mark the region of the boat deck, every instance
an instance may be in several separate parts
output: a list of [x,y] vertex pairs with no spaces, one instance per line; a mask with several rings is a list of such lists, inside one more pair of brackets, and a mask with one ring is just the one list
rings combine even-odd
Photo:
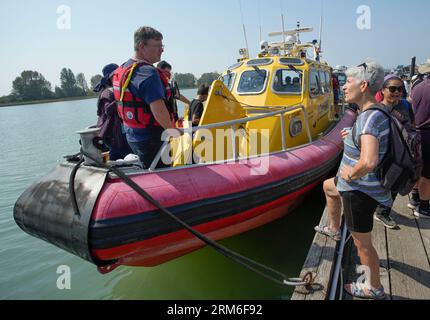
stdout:
[[[381,262],[381,281],[385,288],[388,300],[423,299],[430,299],[430,219],[419,219],[413,216],[412,210],[407,207],[408,197],[397,197],[393,207],[392,216],[399,225],[399,229],[391,230],[386,228],[379,222],[374,222],[373,241]],[[300,287],[295,290],[291,300],[328,300],[331,289],[338,251],[340,244],[320,234],[316,234],[303,267],[301,277],[310,271],[316,275],[315,284],[312,289]],[[341,284],[357,280],[360,275],[356,271],[360,263],[355,246],[351,240],[346,243],[343,255],[341,276],[338,282],[335,299],[351,300],[356,299],[350,296],[344,291],[340,292]],[[321,225],[327,221],[326,209],[321,220]]]

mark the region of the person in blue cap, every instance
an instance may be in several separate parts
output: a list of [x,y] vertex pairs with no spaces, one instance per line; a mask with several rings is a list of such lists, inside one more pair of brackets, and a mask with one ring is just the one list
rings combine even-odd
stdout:
[[105,144],[109,147],[109,158],[113,161],[125,158],[128,154],[133,153],[127,142],[120,118],[119,117],[117,111],[117,107],[113,91],[111,78],[118,67],[117,64],[112,63],[105,66],[102,71],[103,72],[103,76],[99,83],[95,87],[93,91],[99,94],[97,105],[97,114],[98,118],[97,127],[101,129],[99,135],[103,140]]

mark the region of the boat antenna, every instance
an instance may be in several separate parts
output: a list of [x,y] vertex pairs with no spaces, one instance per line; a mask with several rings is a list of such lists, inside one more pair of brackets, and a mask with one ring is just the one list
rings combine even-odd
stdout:
[[297,21],[297,43],[301,44],[299,43],[301,43],[300,40],[300,31],[299,33],[300,25],[300,21]]
[[247,37],[245,25],[244,20],[243,12],[242,7],[241,0],[237,0],[239,1],[239,5],[240,9],[242,23],[244,35],[246,47],[248,55],[249,57],[250,53],[249,55],[249,49]]
[[259,24],[259,40],[261,44],[262,41],[262,31],[261,14],[261,0],[259,0],[258,3],[258,8]]
[[283,9],[282,0],[280,0],[281,13],[282,27],[283,43],[284,54],[286,57],[286,42],[285,27],[284,20]]
[[323,0],[321,0],[321,5],[320,22],[320,26],[319,43],[319,51],[322,52],[322,38],[323,22]]

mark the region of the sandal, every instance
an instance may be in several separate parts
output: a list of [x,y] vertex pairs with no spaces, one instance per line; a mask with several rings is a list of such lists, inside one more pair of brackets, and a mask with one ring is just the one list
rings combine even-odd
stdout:
[[315,229],[314,230],[319,233],[329,237],[336,241],[340,241],[341,239],[341,234],[340,230],[339,230],[335,232],[331,230],[328,226],[317,226],[313,228]]
[[376,290],[372,289],[371,287],[364,283],[357,282],[353,282],[350,284],[346,284],[344,287],[345,291],[352,296],[358,297],[363,299],[384,300],[386,295],[383,286]]

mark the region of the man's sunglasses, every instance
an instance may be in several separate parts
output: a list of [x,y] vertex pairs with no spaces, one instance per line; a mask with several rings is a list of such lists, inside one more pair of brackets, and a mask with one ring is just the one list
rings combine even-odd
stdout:
[[400,86],[398,87],[394,86],[390,86],[385,88],[387,89],[391,92],[389,93],[395,93],[397,90],[399,93],[403,93],[405,89],[404,86]]

